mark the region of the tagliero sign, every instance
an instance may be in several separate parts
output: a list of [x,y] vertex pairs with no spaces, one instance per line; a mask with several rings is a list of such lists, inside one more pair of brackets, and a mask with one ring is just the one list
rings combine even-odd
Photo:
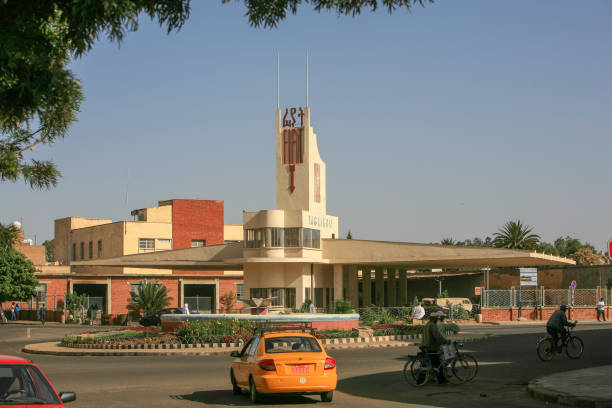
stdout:
[[329,218],[318,216],[308,215],[308,221],[310,226],[314,226],[326,228],[332,228],[333,226],[333,220]]
[[520,274],[520,286],[537,286],[537,268],[519,268]]

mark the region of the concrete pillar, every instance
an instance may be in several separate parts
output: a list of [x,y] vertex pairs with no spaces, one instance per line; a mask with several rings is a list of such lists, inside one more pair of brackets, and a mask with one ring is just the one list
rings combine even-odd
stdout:
[[359,301],[358,278],[358,270],[357,265],[348,265],[348,300],[350,300],[353,308],[359,308]]
[[105,313],[107,314],[111,314],[112,312],[112,297],[111,278],[109,277],[107,278],[106,299],[106,309]]
[[334,300],[339,300],[343,299],[343,268],[341,264],[334,264],[332,273],[333,273]]
[[380,307],[384,306],[384,269],[380,267],[375,267],[375,305]]
[[183,279],[179,279],[178,282],[178,303],[177,307],[183,307],[184,303],[184,283]]
[[349,274],[348,267],[347,265],[343,265],[342,270],[343,289],[343,293],[342,298],[345,300],[349,300]]
[[407,274],[405,268],[399,268],[398,285],[398,305],[404,306],[408,303],[407,294]]
[[387,306],[392,307],[397,306],[396,297],[396,268],[392,267],[387,268],[387,303],[386,301]]
[[368,307],[372,304],[371,281],[371,267],[367,265],[361,266],[362,274],[362,307]]

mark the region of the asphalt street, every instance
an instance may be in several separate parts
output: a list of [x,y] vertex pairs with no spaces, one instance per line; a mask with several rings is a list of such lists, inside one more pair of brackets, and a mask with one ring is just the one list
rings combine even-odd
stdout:
[[[315,396],[271,398],[259,406],[287,407],[312,404],[341,407],[399,407],[414,406],[463,407],[529,407],[556,406],[532,398],[526,394],[526,384],[532,379],[556,372],[612,364],[612,353],[608,352],[612,340],[612,325],[580,324],[576,332],[585,342],[585,351],[581,360],[570,360],[564,355],[559,355],[551,362],[543,363],[536,358],[535,347],[538,337],[544,334],[543,326],[482,326],[466,327],[465,331],[493,334],[489,339],[466,344],[465,351],[472,353],[480,363],[479,374],[473,382],[457,386],[430,384],[416,389],[404,382],[401,371],[407,355],[416,352],[414,347],[341,350],[329,351],[337,361],[340,380],[332,404],[323,403]],[[124,407],[206,407],[251,406],[246,394],[239,396],[232,395],[228,377],[231,358],[227,356],[64,357],[22,354],[20,350],[25,344],[58,339],[66,332],[84,331],[78,328],[32,326],[27,339],[27,326],[0,326],[0,354],[20,355],[35,361],[46,373],[58,391],[75,391],[78,400],[68,405],[73,408]]]

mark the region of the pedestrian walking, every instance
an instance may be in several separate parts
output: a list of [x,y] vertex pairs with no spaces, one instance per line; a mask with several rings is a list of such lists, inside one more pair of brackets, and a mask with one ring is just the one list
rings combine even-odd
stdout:
[[10,320],[12,321],[14,321],[16,320],[15,307],[15,302],[12,302],[10,308],[11,316]]
[[600,315],[603,319],[603,321],[606,321],[605,312],[605,303],[603,297],[601,297],[599,302],[597,302],[597,320],[600,321]]
[[44,303],[40,306],[39,311],[39,317],[42,324],[44,327],[46,320],[46,311],[47,309],[45,304]]
[[16,320],[20,320],[20,313],[21,307],[20,309],[19,303],[16,303],[15,308]]

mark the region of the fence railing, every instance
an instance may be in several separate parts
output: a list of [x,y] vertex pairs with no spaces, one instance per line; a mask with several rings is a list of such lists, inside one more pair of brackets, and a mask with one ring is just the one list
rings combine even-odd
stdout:
[[481,307],[517,307],[558,306],[562,304],[573,306],[595,306],[600,298],[604,297],[604,301],[607,305],[612,297],[610,290],[597,288],[591,289],[546,289],[543,287],[536,289],[482,290]]
[[184,303],[188,305],[190,312],[195,313],[214,313],[212,302],[212,297],[203,297],[198,296],[194,297],[184,297]]

